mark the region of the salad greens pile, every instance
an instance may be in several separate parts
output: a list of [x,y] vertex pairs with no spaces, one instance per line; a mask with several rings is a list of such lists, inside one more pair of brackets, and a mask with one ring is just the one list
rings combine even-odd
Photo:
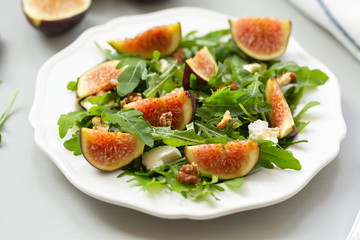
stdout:
[[[70,138],[64,142],[64,147],[76,155],[81,154],[79,143],[79,129],[83,127],[93,128],[92,118],[99,117],[109,125],[111,131],[118,131],[136,134],[145,144],[145,152],[156,146],[167,145],[177,147],[183,155],[185,146],[209,143],[225,143],[238,139],[245,140],[249,136],[248,125],[258,119],[268,121],[268,114],[272,107],[265,101],[264,86],[268,79],[290,71],[297,75],[297,82],[283,86],[282,90],[293,114],[306,90],[324,84],[328,78],[326,74],[319,70],[312,70],[305,66],[300,66],[293,62],[268,61],[264,62],[254,60],[247,56],[237,48],[229,36],[229,29],[210,32],[202,36],[198,36],[196,31],[191,32],[182,38],[180,47],[183,51],[186,59],[192,57],[202,48],[206,45],[218,64],[218,73],[210,79],[206,86],[197,86],[196,77],[192,75],[190,80],[191,92],[196,98],[196,109],[194,121],[186,126],[186,130],[173,130],[169,127],[152,127],[143,118],[141,112],[133,109],[121,109],[120,101],[128,94],[132,92],[142,93],[143,97],[161,97],[182,86],[182,80],[184,65],[169,57],[160,58],[160,52],[154,51],[152,60],[146,60],[138,56],[116,53],[97,45],[107,60],[121,59],[117,68],[127,66],[123,72],[119,75],[117,88],[107,92],[103,95],[94,97],[89,100],[94,106],[88,110],[82,109],[61,115],[58,121],[60,138],[64,138],[70,129],[73,130]],[[197,185],[191,185],[178,182],[176,178],[181,166],[188,163],[184,157],[170,164],[166,164],[149,171],[142,165],[141,157],[121,169],[124,171],[118,177],[129,175],[133,177],[128,181],[136,181],[138,186],[148,189],[154,186],[164,186],[187,197],[198,198],[207,195],[211,195],[218,199],[214,194],[214,190],[225,191],[219,183],[223,183],[232,188],[240,187],[243,183],[243,178],[224,181],[219,180],[216,176],[200,173],[201,182]],[[263,168],[272,168],[276,166],[282,169],[300,170],[301,166],[298,160],[286,148],[291,145],[307,141],[303,140],[283,139],[276,144],[270,141],[260,140],[260,158],[253,172]],[[301,116],[309,109],[319,104],[318,102],[309,102],[293,117],[299,133],[310,123],[301,121]],[[221,120],[226,110],[230,111],[232,119],[225,129],[219,130],[216,126]],[[243,65],[251,63],[259,63],[264,68],[258,72],[252,73],[245,69]],[[213,91],[214,87],[227,85],[233,81],[240,87],[235,90],[225,87]],[[76,91],[77,81],[72,81],[66,86],[70,90]],[[112,101],[119,104],[110,108],[103,106]]]

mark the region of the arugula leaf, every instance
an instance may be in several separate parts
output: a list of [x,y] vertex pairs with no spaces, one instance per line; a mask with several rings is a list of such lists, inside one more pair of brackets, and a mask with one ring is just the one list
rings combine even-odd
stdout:
[[102,95],[91,98],[88,99],[88,102],[92,104],[96,104],[103,105],[110,102],[112,100],[116,99],[117,95],[118,96],[116,92],[112,91],[109,91]]
[[140,140],[144,142],[147,146],[152,147],[154,146],[154,141],[151,134],[151,129],[149,125],[143,118],[143,113],[137,110],[131,109],[123,109],[117,112],[110,110],[105,110],[103,113],[102,118],[104,121],[108,121],[117,126],[122,130],[126,132],[136,134]]
[[203,104],[198,110],[196,114],[205,120],[209,120],[214,117],[218,116],[222,116],[227,109],[234,115],[240,115],[241,111],[237,100],[244,92],[232,91],[228,88],[223,88],[213,92],[210,97],[203,100]]
[[117,91],[118,95],[122,97],[133,91],[138,85],[140,81],[141,80],[145,80],[147,76],[147,74],[146,61],[141,59],[134,58],[130,58],[128,59],[124,59],[118,64],[117,68],[126,67],[123,71],[119,76],[118,79],[119,84],[117,86]]
[[185,184],[177,181],[177,177],[180,167],[187,162],[183,161],[173,166],[168,164],[163,165],[148,172],[145,172],[140,169],[140,171],[136,171],[134,172],[123,169],[125,171],[118,176],[119,177],[126,175],[134,176],[128,182],[136,181],[138,183],[136,185],[141,187],[145,190],[149,190],[151,188],[155,186],[162,186],[179,193],[185,198],[189,196],[196,199],[209,195],[212,195],[217,201],[218,199],[213,192],[213,189],[220,191],[225,191],[221,186],[217,185],[219,179],[215,176],[210,176],[206,174],[200,174],[199,176],[201,179],[200,183],[196,185]]
[[230,180],[224,181],[224,184],[231,188],[240,188],[243,184],[244,178],[242,177],[238,178],[237,178]]
[[152,80],[148,81],[149,87],[143,93],[144,96],[149,98],[150,97],[155,97],[155,96],[157,92],[165,82],[169,80],[178,70],[176,61],[174,61],[170,66],[164,73],[159,76],[158,75],[154,75],[152,76]]
[[72,136],[72,137],[64,142],[63,145],[66,149],[72,152],[76,157],[76,155],[80,155],[81,153],[80,145],[79,140],[79,131],[76,131]]
[[294,121],[297,122],[303,114],[311,108],[315,106],[320,105],[320,103],[316,101],[312,101],[308,103],[307,103],[299,113],[294,117]]
[[181,130],[173,130],[169,127],[152,127],[152,135],[155,141],[158,140],[162,140],[165,144],[170,145],[174,147],[177,147],[189,145],[194,145],[203,144],[205,143],[205,139],[197,135],[194,128],[192,123],[188,125],[187,130],[179,131]]
[[57,124],[59,127],[59,134],[60,138],[64,138],[69,129],[73,128],[74,124],[81,121],[84,117],[88,115],[88,112],[87,112],[83,110],[80,110],[76,111],[70,112],[67,114],[61,114]]
[[224,29],[222,30],[214,31],[199,37],[193,37],[196,32],[192,32],[184,38],[182,42],[181,43],[180,48],[185,48],[200,47],[206,46],[210,47],[211,46],[215,46],[219,45],[219,42],[221,38],[225,36],[230,34],[230,30],[228,29]]
[[[13,105],[18,94],[18,91],[16,91],[13,97],[13,98],[7,108],[5,112],[1,115],[0,120],[0,128],[3,125],[9,114]],[[0,133],[0,135],[0,142],[1,144],[1,140],[2,138]]]
[[282,169],[287,169],[301,170],[301,166],[299,162],[293,155],[290,151],[282,149],[278,147],[274,146],[274,143],[270,141],[263,140],[258,142],[261,144],[260,151],[260,155],[258,163],[262,166],[266,168],[273,168],[272,164],[274,164],[278,167]]
[[294,71],[297,76],[297,81],[298,83],[303,85],[305,84],[310,87],[312,87],[322,85],[328,80],[328,76],[320,70],[317,69],[311,70],[307,67],[301,67],[299,70],[295,71]]
[[74,82],[76,81],[70,81],[67,85],[67,89],[71,91],[76,91],[77,89],[77,87],[78,81]]
[[114,56],[111,52],[111,50],[105,49],[103,49],[96,41],[94,42],[96,46],[99,50],[104,56],[106,59],[107,60],[114,60],[116,59],[115,54]]

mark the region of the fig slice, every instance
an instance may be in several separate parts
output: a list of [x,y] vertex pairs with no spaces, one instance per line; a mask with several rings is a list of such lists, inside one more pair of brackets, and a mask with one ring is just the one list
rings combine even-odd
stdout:
[[35,27],[47,34],[52,35],[59,34],[69,29],[79,23],[83,18],[87,12],[91,5],[92,0],[22,0],[23,11],[30,23]]
[[250,140],[237,140],[226,143],[225,145],[221,144],[207,144],[191,146],[185,146],[185,156],[190,163],[196,163],[200,172],[214,175],[222,179],[231,179],[247,175],[255,166],[258,161],[260,153],[260,143]]
[[198,86],[202,86],[206,85],[212,76],[217,74],[218,70],[218,67],[214,58],[211,54],[206,46],[205,46],[195,54],[195,56],[186,60],[185,65],[183,77],[182,84],[185,90],[190,89],[190,75],[193,74],[196,76],[197,80],[197,84]]
[[249,56],[255,59],[264,61],[267,60],[271,60],[280,57],[286,50],[291,29],[291,22],[267,17],[263,18],[255,17],[241,17],[243,18],[230,19],[230,28],[233,40],[239,49]]
[[101,91],[107,91],[112,89],[116,87],[118,83],[117,78],[125,68],[115,69],[120,60],[113,60],[101,64],[88,71],[81,76],[78,81],[77,88],[77,92],[76,90],[78,100],[82,99],[85,97],[99,93]]
[[149,122],[150,125],[155,126],[162,126],[160,121],[160,117],[165,113],[171,112],[172,117],[171,122],[171,129],[181,130],[185,129],[187,124],[189,124],[193,119],[195,112],[195,100],[193,95],[188,91],[183,91],[178,93],[170,93],[162,97],[158,98],[149,98],[129,103],[123,106],[124,110],[125,109],[133,108],[142,112],[145,120]]
[[287,102],[275,78],[271,78],[266,81],[265,89],[266,101],[273,106],[269,116],[271,125],[273,127],[279,127],[279,139],[288,138],[295,136],[298,132],[293,119],[291,111]]
[[85,128],[81,128],[79,134],[81,151],[85,159],[94,167],[104,171],[112,171],[120,168],[128,164],[132,161],[138,157],[142,155],[144,147],[144,143],[138,139],[135,134],[116,132],[109,132],[101,130]]
[[124,40],[118,39],[107,41],[111,46],[120,53],[126,53],[130,54],[139,55],[147,59],[151,59],[155,50],[159,51],[161,57],[167,56],[173,53],[179,46],[182,38],[181,33],[181,26],[179,22],[173,24],[153,27],[142,33],[133,38],[125,38]]

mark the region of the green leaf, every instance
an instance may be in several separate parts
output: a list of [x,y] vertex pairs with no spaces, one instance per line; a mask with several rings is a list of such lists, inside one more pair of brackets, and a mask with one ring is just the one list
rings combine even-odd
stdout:
[[295,72],[297,76],[297,82],[300,84],[305,84],[308,86],[312,87],[322,85],[328,80],[328,76],[320,70],[317,69],[311,70],[307,67],[302,67],[298,70],[293,72]]
[[238,115],[242,112],[238,104],[237,99],[243,94],[242,92],[232,91],[228,88],[223,88],[213,92],[210,97],[203,100],[202,106],[198,109],[197,114],[207,121],[214,117],[219,116],[223,116],[226,110],[230,110],[231,114]]
[[177,130],[173,130],[169,127],[153,127],[152,130],[152,135],[155,141],[156,140],[162,140],[165,144],[170,145],[174,147],[177,147],[189,145],[193,145],[204,144],[205,140],[201,137],[197,135],[194,128],[188,128],[187,130],[181,131]]
[[73,81],[70,81],[67,85],[67,89],[71,91],[76,91],[77,90],[77,86],[78,82],[76,81],[77,82]]
[[174,61],[170,66],[164,73],[159,76],[153,76],[154,80],[150,81],[149,82],[149,87],[143,93],[144,96],[148,98],[151,97],[155,97],[157,92],[165,82],[169,80],[178,70],[176,61]]
[[320,103],[316,101],[312,101],[308,103],[302,108],[302,109],[294,118],[294,120],[295,122],[299,120],[303,114],[311,108],[315,106],[320,105]]
[[161,55],[162,54],[158,51],[156,50],[154,51],[153,52],[153,56],[152,60],[154,61],[158,61]]
[[240,188],[243,184],[244,179],[242,176],[241,178],[237,178],[230,180],[224,181],[224,184],[231,188]]
[[278,167],[282,169],[289,169],[300,170],[301,166],[299,162],[293,155],[290,151],[282,149],[278,147],[274,146],[273,147],[274,143],[270,141],[259,141],[261,145],[260,150],[259,164],[266,168],[269,168],[269,162],[274,164]]
[[0,128],[3,125],[9,114],[13,105],[18,94],[18,91],[16,91],[12,99],[5,112],[1,115],[0,120]]
[[198,37],[194,37],[195,32],[191,32],[181,43],[180,48],[188,48],[197,47],[208,46],[208,47],[212,46],[216,46],[220,44],[219,40],[223,37],[230,34],[230,30],[228,29],[224,29],[222,30],[214,31],[202,36]]
[[122,97],[133,91],[138,85],[140,81],[146,79],[147,70],[146,67],[146,62],[145,60],[137,59],[123,59],[116,68],[127,66],[121,74],[119,75],[118,80],[119,84],[117,86],[117,91],[118,95]]
[[108,121],[119,126],[121,130],[130,133],[136,134],[140,140],[144,142],[147,146],[152,147],[154,146],[154,141],[151,134],[151,129],[149,125],[142,117],[143,113],[137,110],[131,109],[123,109],[117,112],[109,110],[104,111],[102,118],[104,121]]
[[64,142],[63,144],[66,149],[72,152],[76,156],[81,154],[81,151],[79,141],[79,131],[77,131],[77,132],[73,134],[72,138],[69,139]]
[[305,122],[301,121],[296,121],[298,122],[295,122],[297,130],[299,131],[297,132],[301,132],[310,122],[310,121]]
[[74,124],[81,121],[84,117],[88,115],[88,112],[87,112],[83,110],[79,110],[77,111],[70,112],[67,114],[61,114],[57,124],[59,127],[59,134],[60,138],[64,138],[66,134],[69,129],[73,128]]
[[91,98],[88,99],[88,102],[92,104],[96,104],[103,105],[110,102],[110,101],[115,99],[118,96],[116,92],[112,91],[109,91],[102,95]]
[[96,46],[104,56],[106,59],[107,60],[112,60],[116,59],[116,56],[111,53],[111,50],[105,49],[103,49],[96,41],[95,44]]

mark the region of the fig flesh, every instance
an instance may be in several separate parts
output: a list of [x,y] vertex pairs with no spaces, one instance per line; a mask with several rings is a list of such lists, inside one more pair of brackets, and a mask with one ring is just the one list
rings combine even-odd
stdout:
[[260,143],[250,140],[238,140],[229,142],[225,145],[221,144],[207,144],[192,146],[185,146],[185,156],[190,163],[196,163],[200,172],[203,173],[213,174],[221,179],[231,179],[247,175],[255,166],[258,161],[260,153]]
[[91,6],[92,0],[22,0],[22,4],[24,13],[31,24],[35,27],[47,34],[52,35],[59,34],[71,28],[80,22],[83,18]]
[[183,77],[182,84],[185,90],[190,89],[190,78],[191,74],[195,75],[197,79],[197,84],[198,86],[202,86],[206,85],[212,76],[217,74],[218,70],[218,67],[214,58],[211,54],[206,46],[205,46],[195,54],[195,56],[186,60],[185,65]]
[[104,171],[112,171],[120,168],[128,164],[132,161],[138,157],[142,155],[144,147],[144,143],[139,140],[135,134],[116,132],[109,132],[101,130],[85,128],[81,128],[79,135],[81,151],[85,159],[94,167]]
[[161,57],[167,56],[173,53],[179,46],[181,42],[181,26],[179,22],[169,25],[157,26],[152,28],[140,34],[133,38],[127,38],[123,40],[119,39],[112,40],[108,41],[111,46],[120,53],[126,53],[135,55],[139,55],[147,59],[151,59],[155,50],[159,51]]
[[101,91],[107,91],[112,89],[116,87],[118,83],[117,78],[125,68],[125,67],[118,69],[116,67],[120,60],[113,60],[101,64],[83,74],[78,80],[77,91],[76,90],[78,100],[82,99],[85,97],[99,93]]
[[189,124],[193,119],[195,112],[195,101],[194,97],[189,91],[183,91],[178,93],[170,93],[162,97],[158,98],[149,98],[129,103],[123,106],[124,110],[125,109],[133,108],[142,112],[145,120],[149,122],[153,126],[162,126],[159,120],[161,116],[165,113],[171,112],[172,117],[171,124],[171,129],[181,130],[185,129],[187,124]]
[[266,101],[273,106],[269,116],[271,125],[273,127],[279,127],[279,139],[288,138],[295,136],[298,132],[293,119],[291,111],[287,102],[275,78],[271,78],[266,81],[265,89]]
[[286,50],[291,29],[291,21],[283,21],[276,18],[272,18],[264,17],[266,18],[252,17],[242,17],[244,18],[230,19],[230,28],[233,40],[239,49],[249,56],[255,59],[264,61],[267,60],[271,60],[280,57]]

